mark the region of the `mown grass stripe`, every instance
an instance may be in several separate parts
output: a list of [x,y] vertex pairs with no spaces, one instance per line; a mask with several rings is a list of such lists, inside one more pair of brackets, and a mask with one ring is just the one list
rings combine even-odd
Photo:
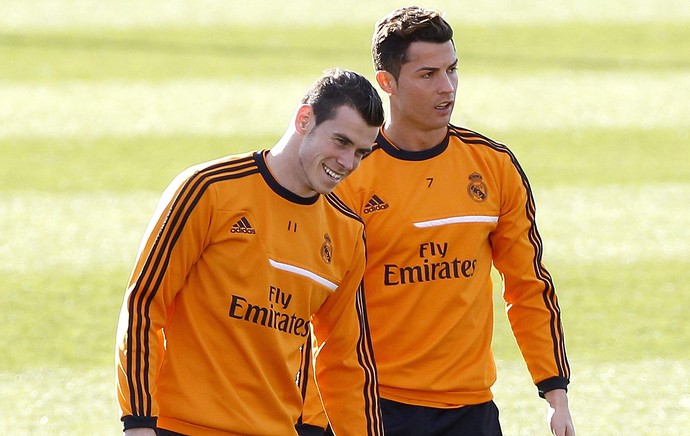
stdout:
[[[576,373],[573,388],[570,393],[570,405],[578,434],[611,435],[627,434],[634,435],[682,435],[684,430],[690,427],[690,363],[686,360],[657,359],[632,362],[596,362],[575,361]],[[80,428],[80,434],[117,435],[123,433],[119,422],[113,414],[116,408],[115,393],[111,380],[114,376],[112,368],[100,367],[91,369],[42,369],[0,374],[0,408],[4,413],[0,415],[0,427],[14,434],[42,434],[61,435],[74,434],[74,428]],[[533,435],[548,434],[544,418],[546,411],[544,400],[538,398],[523,364],[518,361],[498,360],[499,379],[494,389],[495,399],[500,409],[503,431],[506,435]],[[72,413],[76,410],[90,411],[86,415]]]
[[[107,82],[97,83],[69,82],[52,85],[0,84],[0,137],[42,137],[165,134],[227,134],[247,132],[247,128],[256,133],[280,133],[286,124],[274,120],[287,120],[309,82],[271,81],[172,80],[163,82]],[[686,98],[690,93],[690,73],[651,74],[647,73],[581,73],[547,74],[519,76],[461,76],[454,121],[456,125],[504,130],[518,128],[547,129],[600,128],[629,127],[633,128],[684,127],[690,124]]]
[[[0,85],[0,137],[90,136],[186,133],[212,133],[217,134],[242,133],[250,129],[254,132],[276,132],[284,128],[308,83],[281,82],[277,83],[204,81],[200,80],[181,80],[161,83],[129,82],[90,83],[72,82],[47,86],[25,85]],[[285,120],[278,123],[273,120]]]
[[[194,2],[154,0],[142,3],[131,0],[118,1],[106,8],[98,8],[98,13],[93,12],[99,5],[95,0],[36,0],[29,2],[21,0],[3,0],[3,13],[0,17],[0,27],[17,28],[53,28],[76,27],[125,28],[167,25],[212,26],[242,23],[246,24],[263,25],[267,23],[290,23],[296,25],[313,24],[330,25],[344,21],[373,23],[374,19],[401,5],[397,0],[380,0],[374,3],[363,0],[356,0],[345,2],[334,2],[325,8],[320,0],[294,0],[290,2],[277,2],[268,0],[255,0],[250,7],[243,8],[239,14],[237,8],[221,0],[198,0]],[[512,0],[494,0],[471,3],[471,8],[465,3],[451,0],[437,0],[430,6],[442,10],[456,22],[522,23],[585,21],[607,21],[640,22],[652,20],[675,21],[690,19],[690,9],[687,3],[679,0],[613,0],[603,3],[596,0],[583,0],[576,2],[564,0],[533,0],[521,3],[518,8]]]
[[[690,229],[687,225],[687,206],[690,202],[690,184],[650,185],[633,187],[619,186],[538,188],[535,193],[537,204],[537,222],[544,241],[544,261],[577,264],[594,264],[598,262],[632,263],[652,259],[674,259],[690,257]],[[83,271],[104,265],[130,267],[140,238],[156,203],[157,192],[124,193],[96,192],[71,194],[39,193],[21,193],[0,195],[0,226],[4,233],[0,248],[0,271],[9,272],[39,271],[60,268]]]
[[87,271],[106,266],[112,268],[120,266],[131,270],[140,239],[157,202],[158,193],[137,192],[121,195],[105,192],[79,194],[35,193],[18,193],[0,196],[0,225],[3,234],[0,243],[0,273],[56,270]]
[[687,209],[690,202],[690,184],[650,185],[639,186],[601,186],[589,188],[565,187],[538,190],[535,194],[538,206],[537,219],[545,244],[544,260],[575,264],[596,264],[602,262],[631,263],[655,259],[673,259],[690,257],[690,228],[687,224]]
[[586,129],[627,127],[641,129],[660,127],[685,127],[690,124],[690,112],[686,111],[687,101],[686,96],[690,94],[690,74],[685,72],[660,74],[609,72],[556,72],[526,75],[498,76],[483,75],[477,76],[461,74],[454,119],[458,120],[460,125],[475,125],[494,130],[527,129],[557,130],[562,129]]

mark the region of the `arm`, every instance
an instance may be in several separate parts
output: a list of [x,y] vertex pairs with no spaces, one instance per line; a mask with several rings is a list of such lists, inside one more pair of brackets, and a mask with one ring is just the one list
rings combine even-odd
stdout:
[[[377,375],[370,338],[361,278],[364,268],[364,242],[362,238],[355,252],[356,262],[337,290],[331,294],[311,319],[315,338],[313,350],[315,376],[325,412],[335,434],[379,435],[383,434],[383,429],[380,410]],[[317,425],[323,425],[323,415],[318,421]]]
[[316,385],[313,370],[313,365],[309,365],[308,372],[306,379],[306,388],[304,391],[304,401],[302,414],[300,421],[296,427],[299,435],[302,436],[323,435],[328,425],[328,419],[326,416],[318,389]]
[[549,406],[548,407],[547,420],[552,434],[556,436],[575,436],[575,431],[569,409],[567,395],[566,391],[562,389],[555,389],[544,394]]
[[491,236],[494,263],[504,279],[504,297],[511,327],[540,396],[556,389],[565,391],[569,382],[570,367],[566,356],[560,309],[551,276],[542,263],[542,240],[536,226],[536,209],[527,178],[512,154],[506,154],[501,175],[501,213],[498,224]]
[[123,436],[156,436],[156,431],[152,428],[131,428],[123,432]]
[[202,249],[208,222],[209,200],[204,198],[190,207],[190,202],[181,199],[189,194],[188,178],[183,174],[170,185],[163,195],[144,235],[124,299],[118,324],[116,358],[119,406],[125,430],[141,432],[148,428],[156,428],[158,409],[156,398],[156,381],[164,350],[162,331],[176,294],[180,290],[189,271]]

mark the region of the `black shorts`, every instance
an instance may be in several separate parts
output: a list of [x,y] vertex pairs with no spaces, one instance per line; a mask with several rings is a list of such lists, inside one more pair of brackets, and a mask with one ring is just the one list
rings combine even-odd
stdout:
[[412,405],[381,399],[381,408],[386,436],[502,436],[498,409],[493,401],[481,404],[464,406],[459,408],[444,409]]

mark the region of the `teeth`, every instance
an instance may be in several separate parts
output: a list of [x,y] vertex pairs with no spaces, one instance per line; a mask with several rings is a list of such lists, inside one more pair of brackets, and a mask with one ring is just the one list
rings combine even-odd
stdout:
[[324,165],[324,170],[328,176],[334,180],[339,181],[342,179],[343,175],[337,173],[325,166]]

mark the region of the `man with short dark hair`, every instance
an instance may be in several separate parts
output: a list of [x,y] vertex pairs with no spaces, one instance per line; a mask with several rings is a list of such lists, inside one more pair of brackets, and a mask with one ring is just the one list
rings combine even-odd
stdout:
[[297,374],[307,373],[312,362],[325,407],[334,429],[341,434],[382,435],[376,369],[371,347],[361,282],[365,263],[363,222],[330,191],[357,168],[363,156],[369,153],[383,118],[383,107],[377,92],[365,77],[351,71],[336,69],[326,72],[306,93],[282,139],[270,149],[230,156],[190,168],[178,176],[166,190],[144,236],[123,303],[117,338],[118,397],[125,435],[202,434],[283,435],[296,434],[294,426],[301,413],[305,376],[296,380]]
[[[539,394],[548,400],[550,432],[559,436],[575,435],[567,400],[570,369],[566,355],[560,310],[551,277],[542,263],[542,241],[536,225],[534,200],[528,180],[511,149],[478,133],[449,124],[458,91],[458,60],[451,27],[438,12],[418,7],[402,7],[379,20],[371,43],[377,83],[389,97],[390,112],[372,150],[355,174],[334,190],[366,222],[368,260],[364,279],[371,332],[378,368],[384,426],[387,436],[498,435],[502,433],[491,388],[497,377],[491,346],[493,327],[493,288],[490,271],[494,265],[502,276],[508,317],[517,342]],[[326,418],[313,411],[319,406],[312,401],[305,406],[306,423],[326,427]]]

